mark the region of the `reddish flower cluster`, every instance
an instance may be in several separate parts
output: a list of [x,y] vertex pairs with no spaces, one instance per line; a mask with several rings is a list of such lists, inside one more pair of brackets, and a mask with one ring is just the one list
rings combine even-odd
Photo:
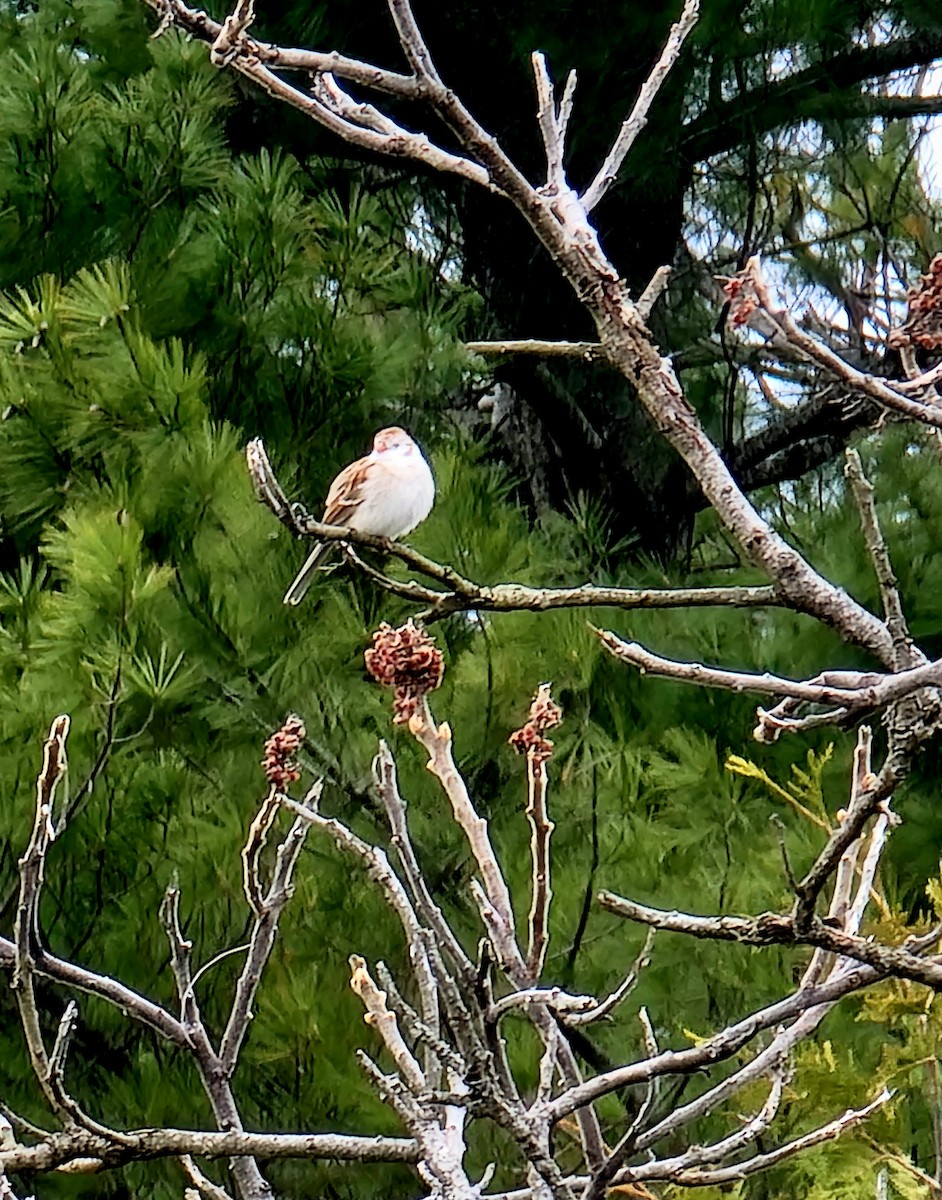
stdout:
[[912,345],[924,350],[933,351],[942,350],[942,253],[932,258],[928,273],[921,276],[918,283],[907,293],[908,317],[903,326],[892,333],[888,342],[893,346]]
[[731,324],[738,327],[746,324],[752,314],[758,307],[758,301],[756,297],[748,274],[744,272],[733,277],[723,280],[723,290],[730,305],[730,320]]
[[265,756],[261,762],[267,779],[278,791],[284,791],[301,777],[301,766],[293,757],[298,751],[307,732],[301,718],[296,715],[290,715],[281,727],[265,743]]
[[530,708],[529,718],[522,728],[514,732],[509,739],[509,743],[518,753],[531,755],[536,761],[544,761],[552,755],[554,743],[543,735],[546,731],[559,725],[562,718],[562,710],[553,700],[550,694],[550,684],[546,683],[539,686]]
[[439,688],[444,674],[443,655],[430,636],[410,620],[396,629],[384,622],[373,636],[373,646],[364,653],[366,669],[378,683],[394,688],[393,723],[406,723],[417,710],[421,698],[430,691]]

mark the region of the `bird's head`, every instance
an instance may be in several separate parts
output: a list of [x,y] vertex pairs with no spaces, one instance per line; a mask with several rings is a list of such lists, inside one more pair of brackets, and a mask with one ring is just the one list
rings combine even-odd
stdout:
[[373,444],[373,453],[379,458],[391,456],[397,459],[406,459],[417,452],[416,444],[405,430],[396,426],[383,429],[376,433]]

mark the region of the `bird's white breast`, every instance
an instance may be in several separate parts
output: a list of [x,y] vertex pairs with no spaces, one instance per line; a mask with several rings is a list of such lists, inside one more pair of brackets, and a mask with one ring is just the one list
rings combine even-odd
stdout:
[[411,531],[427,517],[434,503],[435,492],[434,481],[428,463],[417,449],[407,457],[391,452],[376,456],[371,465],[370,488],[364,488],[363,500],[349,521],[351,527],[363,532],[394,539]]

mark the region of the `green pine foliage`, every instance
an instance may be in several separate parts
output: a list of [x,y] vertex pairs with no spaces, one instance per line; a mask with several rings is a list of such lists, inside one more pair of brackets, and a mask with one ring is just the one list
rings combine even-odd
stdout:
[[[238,855],[263,790],[261,743],[291,710],[304,716],[306,778],[326,777],[326,804],[371,839],[384,837],[368,777],[378,737],[390,737],[428,878],[470,939],[469,857],[409,735],[390,729],[388,697],[364,677],[362,653],[379,621],[399,622],[409,609],[341,568],[327,575],[297,611],[280,599],[304,552],[253,498],[241,451],[249,436],[263,435],[284,482],[315,510],[338,466],[362,451],[374,428],[396,419],[416,430],[431,452],[441,499],[414,545],[482,581],[665,583],[663,569],[611,555],[605,513],[589,502],[534,527],[512,501],[515,483],[465,438],[444,402],[470,383],[456,333],[478,299],[421,246],[421,190],[370,168],[230,149],[231,84],[206,65],[204,50],[170,34],[150,42],[136,5],[115,0],[50,3],[0,22],[5,71],[0,86],[0,732],[0,906],[9,929],[41,738],[56,712],[72,714],[70,820],[50,859],[42,921],[52,948],[173,1005],[173,989],[157,909],[165,887],[176,878],[198,965],[231,948],[199,982],[202,1010],[216,1032],[225,1015],[247,922]],[[566,712],[553,765],[554,925],[546,978],[600,994],[615,986],[639,950],[643,936],[592,905],[601,887],[689,911],[757,912],[789,902],[774,814],[797,870],[812,859],[822,833],[793,800],[826,823],[845,799],[852,737],[751,747],[751,700],[637,677],[602,652],[582,611],[450,619],[437,627],[448,670],[432,709],[455,728],[458,761],[493,829],[524,923],[529,899],[523,768],[506,744],[538,682],[550,677]],[[249,1128],[395,1131],[395,1122],[358,1073],[352,1051],[372,1039],[348,985],[348,953],[402,963],[401,937],[377,895],[332,845],[310,838],[235,1082]],[[901,1089],[892,1110],[870,1131],[878,1144],[933,1168],[925,1070],[936,1014],[920,989],[895,986],[843,1007],[801,1056],[780,1132],[785,1138],[841,1112],[887,1080]],[[592,1039],[598,1060],[625,1060],[642,1047],[636,1005],[647,1004],[662,1045],[681,1046],[782,993],[803,956],[663,938],[632,1002]],[[115,1125],[210,1125],[208,1110],[190,1063],[99,1001],[83,998],[69,1081],[85,1107]],[[844,654],[826,631],[787,613],[588,613],[592,620],[673,655],[805,675]],[[931,647],[938,628],[938,449],[894,435],[880,443],[880,503],[918,638]],[[899,802],[906,819],[887,878],[888,922],[922,918],[942,836],[929,766]],[[862,1134],[725,1195],[872,1197],[882,1152]],[[796,491],[787,524],[829,575],[871,604],[878,599],[836,478],[817,506]],[[283,1163],[270,1169],[279,1195],[370,1196],[415,1190],[407,1172]],[[0,1093],[30,1119],[45,1120],[8,995],[0,1008]],[[164,1163],[82,1180],[81,1195],[179,1195],[177,1169]],[[685,577],[701,582],[729,579],[728,550],[704,516]],[[889,1159],[891,1196],[917,1196],[912,1175]],[[535,1066],[524,1028],[510,1052],[521,1073]],[[730,1131],[732,1117],[720,1113],[696,1131],[701,1140]],[[51,1028],[65,1000],[50,987],[40,994]],[[496,1148],[484,1130],[472,1151],[482,1169]],[[65,1177],[43,1182],[43,1196],[78,1194]],[[604,1104],[606,1127],[618,1128],[624,1097]]]

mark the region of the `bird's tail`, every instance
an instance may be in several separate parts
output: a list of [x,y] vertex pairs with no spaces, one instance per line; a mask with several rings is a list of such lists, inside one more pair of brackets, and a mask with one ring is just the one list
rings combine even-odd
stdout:
[[284,598],[284,604],[296,607],[302,601],[313,581],[314,576],[322,560],[331,548],[331,542],[321,542],[315,546],[286,592]]

